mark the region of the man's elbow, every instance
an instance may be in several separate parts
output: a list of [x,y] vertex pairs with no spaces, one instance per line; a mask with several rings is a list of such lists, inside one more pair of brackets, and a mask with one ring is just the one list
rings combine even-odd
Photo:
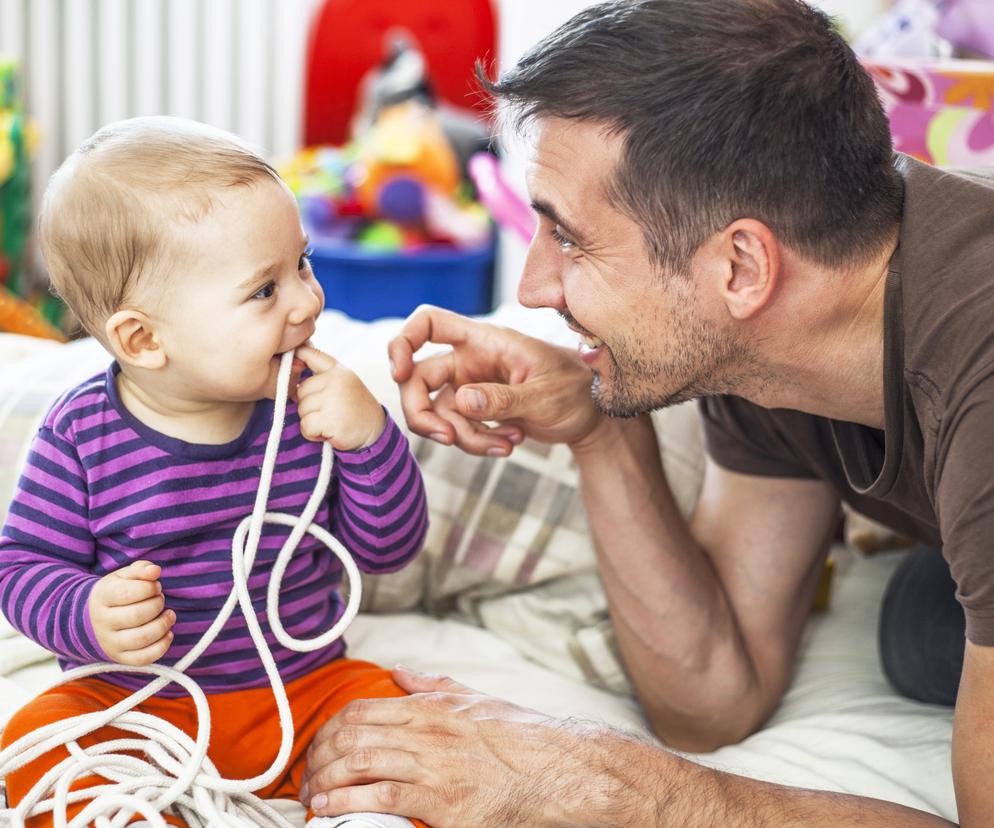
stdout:
[[720,748],[738,743],[759,730],[770,713],[766,711],[744,714],[740,709],[739,715],[675,716],[671,710],[661,711],[645,710],[652,733],[669,748],[688,753],[710,753]]

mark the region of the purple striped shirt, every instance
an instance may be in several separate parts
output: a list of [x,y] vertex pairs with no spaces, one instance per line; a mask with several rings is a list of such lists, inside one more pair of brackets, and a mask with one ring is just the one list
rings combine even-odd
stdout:
[[[13,626],[59,656],[63,669],[107,659],[95,637],[86,606],[90,591],[99,578],[143,558],[159,565],[166,606],[176,611],[175,638],[160,664],[172,665],[189,651],[214,619],[232,589],[231,542],[236,525],[252,511],[273,411],[273,401],[260,401],[241,436],[224,445],[195,445],[160,434],[139,421],[122,405],[114,384],[117,364],[64,394],[48,412],[35,438],[0,537],[0,608]],[[379,573],[400,569],[419,551],[428,525],[423,481],[404,435],[388,416],[384,432],[370,448],[337,453],[327,497],[314,518],[345,544],[362,572]],[[296,638],[309,638],[329,628],[344,610],[338,591],[343,567],[321,543],[306,533],[285,573],[281,593],[281,617],[286,631]],[[209,693],[265,686],[268,681],[240,611],[236,609],[222,632],[187,671]],[[267,509],[299,515],[315,485],[322,445],[302,438],[295,403],[289,402]],[[249,583],[255,611],[284,681],[290,681],[344,654],[343,641],[308,654],[287,650],[276,641],[266,618],[266,592],[273,564],[290,528],[265,524]],[[132,689],[146,684],[146,678],[115,672],[106,679]],[[161,695],[182,695],[176,685],[169,685]]]

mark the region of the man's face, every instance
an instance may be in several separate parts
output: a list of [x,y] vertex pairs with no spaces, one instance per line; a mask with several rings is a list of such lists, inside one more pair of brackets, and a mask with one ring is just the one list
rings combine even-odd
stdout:
[[539,217],[539,226],[531,244],[518,291],[522,305],[555,308],[581,336],[580,355],[593,371],[592,396],[604,412],[616,416],[631,416],[703,395],[727,390],[739,349],[718,313],[709,309],[707,293],[695,277],[696,270],[712,265],[695,256],[687,273],[665,273],[650,261],[639,226],[609,201],[606,189],[620,153],[622,140],[591,123],[546,118],[538,123],[527,172],[529,194]]

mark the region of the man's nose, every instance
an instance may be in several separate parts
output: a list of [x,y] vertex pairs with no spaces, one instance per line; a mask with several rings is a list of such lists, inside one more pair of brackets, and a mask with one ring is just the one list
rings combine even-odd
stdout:
[[550,307],[560,310],[563,305],[560,260],[559,252],[548,250],[537,234],[529,246],[519,283],[518,292],[519,302],[526,307]]

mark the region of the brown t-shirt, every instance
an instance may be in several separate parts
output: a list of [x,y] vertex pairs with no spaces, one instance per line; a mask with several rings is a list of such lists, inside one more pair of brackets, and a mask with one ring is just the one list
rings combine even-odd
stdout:
[[942,547],[957,586],[957,598],[965,609],[968,639],[979,645],[994,646],[994,171],[946,172],[901,156],[897,164],[905,179],[905,202],[898,247],[887,276],[884,317],[884,430],[783,409],[765,409],[736,397],[714,397],[701,400],[707,449],[714,462],[736,472],[768,476],[824,479],[855,509],[905,534]]

